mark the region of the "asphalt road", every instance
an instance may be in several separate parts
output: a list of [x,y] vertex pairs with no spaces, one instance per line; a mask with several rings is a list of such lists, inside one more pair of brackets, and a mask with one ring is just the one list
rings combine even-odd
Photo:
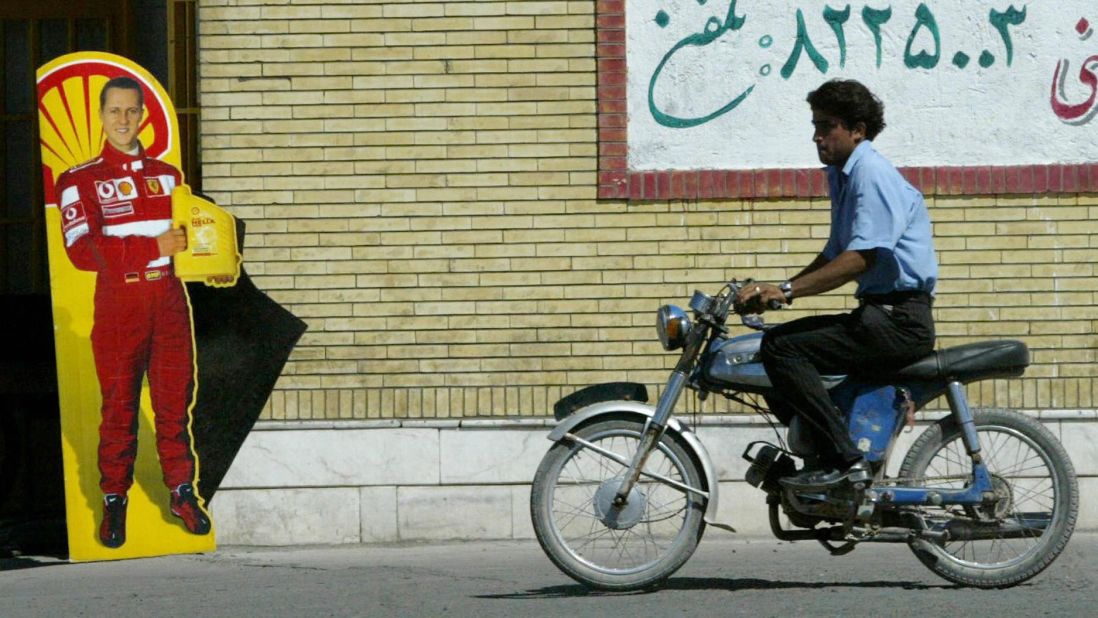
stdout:
[[1098,534],[1077,533],[1057,562],[1031,582],[1005,591],[958,588],[927,571],[903,545],[864,545],[845,557],[831,557],[814,542],[785,543],[764,539],[741,540],[728,533],[710,529],[694,557],[657,592],[608,595],[589,592],[556,570],[534,542],[486,542],[434,545],[357,546],[276,549],[228,547],[211,554],[71,565],[54,559],[28,557],[0,560],[0,616],[231,616],[238,617],[325,616],[508,616],[827,616],[850,615],[895,616],[1090,616],[1098,605]]

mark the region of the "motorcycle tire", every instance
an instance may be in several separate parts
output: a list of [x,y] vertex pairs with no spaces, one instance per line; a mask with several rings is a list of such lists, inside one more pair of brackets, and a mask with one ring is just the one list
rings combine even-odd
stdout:
[[[675,572],[692,555],[704,532],[705,498],[642,475],[626,507],[613,516],[620,519],[607,523],[608,497],[612,495],[628,467],[567,438],[553,445],[544,457],[534,477],[531,498],[531,516],[537,539],[550,560],[567,575],[590,588],[613,591],[639,590],[654,587]],[[645,470],[659,473],[692,487],[704,488],[698,465],[680,439],[665,432],[645,464]],[[631,460],[645,429],[641,420],[615,419],[595,422],[574,431],[577,436]]]
[[[1060,442],[1037,420],[1010,409],[973,410],[975,428],[995,492],[999,497],[994,506],[967,507],[962,515],[954,505],[952,514],[938,509],[937,514],[946,521],[960,517],[988,528],[985,539],[947,541],[941,545],[924,541],[912,542],[912,550],[921,562],[941,577],[958,584],[982,588],[1002,588],[1017,585],[1037,575],[1055,560],[1069,541],[1076,522],[1079,498],[1076,475],[1068,454]],[[960,487],[971,479],[971,463],[963,444],[962,431],[952,417],[947,417],[928,428],[915,442],[907,454],[899,472],[902,479],[925,479],[918,484],[932,485],[934,476],[969,478],[952,481],[954,487]],[[924,518],[936,515],[932,507],[923,507]],[[1011,521],[1017,530],[1009,536],[1004,532]]]

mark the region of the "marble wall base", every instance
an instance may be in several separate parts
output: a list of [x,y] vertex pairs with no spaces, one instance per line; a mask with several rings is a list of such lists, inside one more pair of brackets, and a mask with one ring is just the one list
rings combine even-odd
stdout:
[[[219,544],[269,546],[423,541],[534,538],[529,512],[530,481],[550,443],[546,438],[554,422],[547,420],[505,419],[498,420],[312,423],[267,422],[256,424],[210,505],[215,520]],[[734,526],[740,535],[769,536],[765,495],[742,481],[747,464],[740,456],[749,441],[773,438],[773,432],[761,419],[749,417],[703,417],[690,420],[709,451],[720,480],[718,521]],[[1077,529],[1098,530],[1098,410],[1042,412],[1039,417],[1065,445],[1078,473],[1081,497]],[[926,418],[913,433],[901,435],[890,470],[894,471],[907,447],[932,419]],[[713,528],[706,534],[726,534]]]

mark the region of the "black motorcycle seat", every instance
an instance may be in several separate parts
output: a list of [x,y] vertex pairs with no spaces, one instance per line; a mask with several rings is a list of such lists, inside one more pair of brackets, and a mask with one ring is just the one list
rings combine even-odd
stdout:
[[1015,340],[993,340],[962,345],[939,350],[901,369],[894,374],[896,378],[922,380],[954,380],[965,383],[983,379],[1017,377],[1022,375],[1029,362],[1029,354],[1026,346],[1023,342]]

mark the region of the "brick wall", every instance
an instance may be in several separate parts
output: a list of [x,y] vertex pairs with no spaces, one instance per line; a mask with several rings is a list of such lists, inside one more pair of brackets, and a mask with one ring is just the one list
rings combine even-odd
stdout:
[[[598,201],[595,2],[358,2],[330,0],[201,0],[199,15],[203,174],[206,192],[248,223],[246,265],[258,286],[310,324],[264,412],[271,419],[430,418],[547,414],[559,395],[594,382],[625,379],[660,384],[674,360],[654,339],[654,310],[665,301],[684,305],[695,287],[713,292],[731,276],[781,281],[812,259],[827,237],[826,199]],[[1032,346],[1034,364],[1024,380],[991,384],[971,392],[980,403],[1032,407],[1095,407],[1096,322],[1094,263],[1098,258],[1098,197],[1068,194],[1055,196],[929,197],[942,268],[937,315],[941,346],[998,336],[1020,337]],[[801,302],[782,319],[852,306],[848,290]]]

